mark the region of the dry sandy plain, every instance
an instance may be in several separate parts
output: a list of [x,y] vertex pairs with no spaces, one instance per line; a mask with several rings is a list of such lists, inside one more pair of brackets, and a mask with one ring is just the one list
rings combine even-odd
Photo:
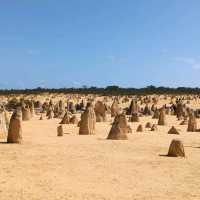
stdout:
[[[117,141],[105,140],[111,127],[111,121],[96,124],[96,136],[78,136],[78,127],[75,125],[64,125],[64,137],[57,137],[56,129],[60,120],[55,119],[39,121],[39,116],[35,116],[31,121],[23,122],[23,144],[6,144],[4,138],[1,139],[0,150],[0,200],[89,200],[169,200],[200,200],[200,133],[186,133],[187,125],[179,125],[180,122],[173,116],[167,115],[167,126],[158,126],[158,131],[152,132],[147,129],[142,133],[136,133],[137,124],[144,124],[148,121],[155,123],[158,122],[150,117],[140,117],[140,123],[129,123],[134,132],[128,134],[128,140],[124,141]],[[185,148],[186,158],[174,158],[166,157],[171,140],[175,138],[182,139]],[[180,135],[168,135],[167,132],[173,124],[180,130]],[[200,128],[200,121],[198,118],[198,124]]]

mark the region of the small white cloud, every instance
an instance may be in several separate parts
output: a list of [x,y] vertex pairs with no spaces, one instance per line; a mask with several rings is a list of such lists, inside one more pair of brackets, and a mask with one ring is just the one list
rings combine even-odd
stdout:
[[196,58],[184,57],[186,58],[182,57],[178,57],[180,58],[176,58],[176,61],[178,61],[184,64],[188,65],[188,67],[192,67],[191,68],[196,70],[200,70],[200,63]]
[[81,86],[82,84],[83,83],[76,81],[74,81],[71,83],[75,86]]
[[198,70],[200,70],[200,63],[197,63],[193,65],[192,68]]

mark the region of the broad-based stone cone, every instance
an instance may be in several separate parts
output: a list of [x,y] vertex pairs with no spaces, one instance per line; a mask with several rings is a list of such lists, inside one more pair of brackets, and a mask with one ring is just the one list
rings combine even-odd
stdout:
[[11,117],[9,126],[8,133],[7,142],[10,143],[21,143],[22,141],[22,133],[21,116],[21,111],[19,110],[15,110],[17,111],[14,111]]
[[120,114],[116,116],[112,125],[111,129],[107,138],[107,139],[118,140],[126,140],[128,139],[127,135],[128,131],[127,127],[128,127],[126,118],[125,114]]
[[127,114],[130,115],[133,113],[138,113],[140,109],[139,105],[138,105],[136,100],[133,99],[131,102],[130,106],[128,110]]
[[164,107],[160,109],[160,112],[158,121],[158,125],[166,125],[166,119],[165,112],[165,108]]
[[70,122],[70,117],[68,112],[66,112],[63,118],[60,123],[61,124],[69,124]]
[[117,99],[115,99],[111,107],[111,117],[113,117],[117,116],[120,112],[120,110]]
[[94,135],[95,133],[95,128],[96,118],[93,106],[91,105],[89,105],[86,109],[84,113],[82,113],[81,118],[80,124],[79,135]]
[[151,128],[152,126],[153,125],[149,122],[147,122],[145,126],[145,128]]
[[96,116],[96,121],[99,122],[106,122],[106,113],[107,109],[106,105],[102,102],[101,101],[97,101],[95,105],[95,108],[94,108]]
[[196,116],[195,118],[194,114],[191,113],[189,117],[188,126],[187,131],[189,132],[193,132],[197,131],[197,125]]
[[152,113],[151,109],[149,107],[147,103],[145,107],[144,106],[143,114],[146,115],[151,115]]
[[172,140],[172,141],[169,148],[168,155],[168,156],[173,157],[185,157],[185,153],[183,144],[181,140],[176,139]]
[[27,121],[31,119],[31,115],[30,108],[28,106],[24,107],[23,105],[22,110],[22,119],[23,121]]
[[136,132],[143,132],[143,127],[140,123],[140,125],[138,125]]
[[168,132],[168,134],[178,134],[179,135],[180,134],[177,129],[173,126],[172,126]]
[[78,124],[78,120],[76,116],[75,115],[71,117],[70,120],[70,124]]

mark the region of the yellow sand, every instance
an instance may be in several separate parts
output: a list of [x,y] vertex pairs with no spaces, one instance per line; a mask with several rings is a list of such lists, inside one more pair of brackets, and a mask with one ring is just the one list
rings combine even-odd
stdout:
[[[147,129],[142,133],[136,133],[136,129],[139,124],[145,125],[149,120],[152,124],[158,122],[150,117],[142,117],[139,123],[134,123],[129,123],[133,129],[133,133],[128,135],[129,140],[125,141],[111,141],[105,139],[111,127],[110,122],[96,124],[96,135],[92,136],[81,136],[77,135],[79,128],[74,125],[64,125],[64,131],[65,133],[63,137],[57,137],[57,127],[60,120],[56,119],[39,121],[39,115],[30,121],[23,122],[23,138],[24,142],[22,145],[14,144],[0,144],[0,200],[87,200],[150,200],[166,200],[170,199],[177,200],[200,200],[200,133],[186,133],[187,126],[178,125],[180,122],[173,116],[167,116],[167,126],[158,126],[158,131],[152,132]],[[167,154],[170,143],[173,138],[181,138],[185,147],[186,158],[172,158],[161,156]],[[180,131],[180,135],[168,135],[167,133],[173,124]]]

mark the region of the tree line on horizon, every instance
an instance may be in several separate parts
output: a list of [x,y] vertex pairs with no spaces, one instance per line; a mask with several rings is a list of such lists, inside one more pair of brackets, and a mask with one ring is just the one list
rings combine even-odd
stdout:
[[42,88],[40,87],[32,89],[0,89],[0,93],[1,95],[20,94],[30,94],[51,93],[63,93],[70,94],[68,93],[79,94],[90,94],[111,95],[135,95],[156,94],[200,94],[200,88],[196,87],[197,88],[183,87],[172,88],[170,87],[157,87],[152,85],[142,88],[124,88],[114,85],[112,86],[108,86],[104,88],[102,87],[93,87],[95,86],[90,87],[84,86],[80,88]]

